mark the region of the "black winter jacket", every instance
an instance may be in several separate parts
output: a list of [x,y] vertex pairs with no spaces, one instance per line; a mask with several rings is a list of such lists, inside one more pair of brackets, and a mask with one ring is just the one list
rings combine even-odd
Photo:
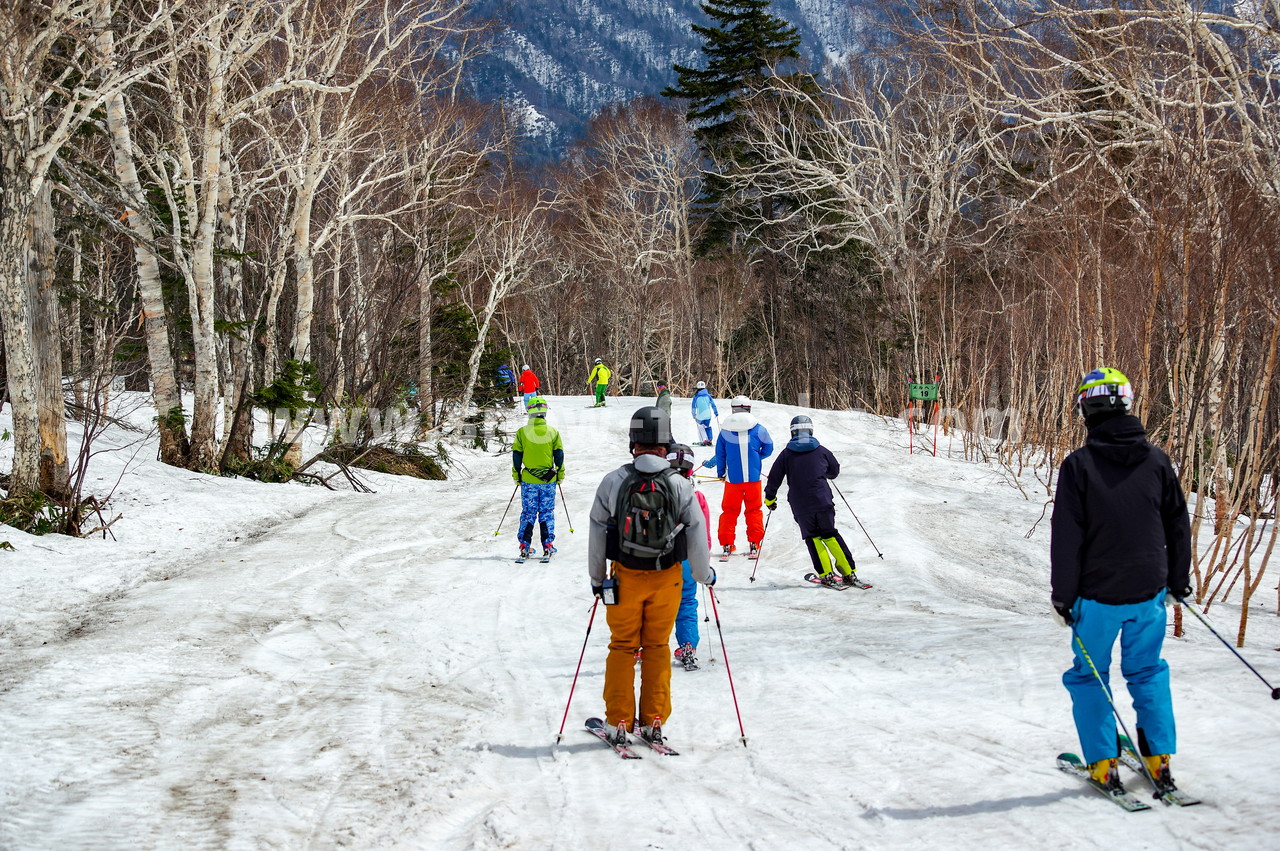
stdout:
[[832,507],[834,503],[827,480],[836,478],[840,472],[840,465],[830,450],[820,445],[814,437],[792,439],[773,462],[764,491],[765,498],[774,499],[785,477],[788,483],[788,500],[794,515],[798,517]]
[[1105,420],[1090,431],[1084,446],[1069,455],[1060,469],[1052,521],[1051,558],[1052,602],[1070,607],[1078,597],[1114,605],[1141,602],[1168,588],[1180,592],[1188,585],[1191,552],[1189,519],[1178,477],[1165,453],[1147,441],[1144,427],[1136,417],[1125,415]]

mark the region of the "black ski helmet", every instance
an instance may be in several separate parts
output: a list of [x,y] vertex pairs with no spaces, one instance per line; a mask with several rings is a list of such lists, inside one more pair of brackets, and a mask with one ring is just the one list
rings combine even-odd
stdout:
[[692,449],[685,444],[673,443],[668,449],[667,459],[671,466],[687,478],[691,475],[694,468],[695,457]]
[[813,424],[811,419],[805,415],[797,415],[791,420],[790,427],[791,435],[793,439],[799,437],[802,432],[811,438],[813,434]]
[[657,446],[668,446],[671,442],[671,432],[669,415],[662,409],[656,406],[646,406],[637,410],[631,417],[628,448],[633,450],[636,445]]

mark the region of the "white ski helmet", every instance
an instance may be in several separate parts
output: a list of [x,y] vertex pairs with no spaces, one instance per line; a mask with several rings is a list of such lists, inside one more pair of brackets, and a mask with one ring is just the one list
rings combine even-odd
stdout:
[[694,388],[699,390],[706,389],[706,381],[698,381]]
[[603,362],[601,358],[595,358],[594,361],[595,364],[602,364]]
[[743,411],[750,412],[752,403],[750,399],[744,395],[739,395],[732,398],[730,402],[731,408],[733,412]]
[[527,364],[524,364],[522,367],[523,372],[524,371],[528,371],[532,368]]

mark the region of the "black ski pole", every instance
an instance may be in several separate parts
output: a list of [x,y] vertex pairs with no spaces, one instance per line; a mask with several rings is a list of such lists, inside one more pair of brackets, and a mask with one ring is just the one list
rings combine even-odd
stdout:
[[557,485],[560,494],[562,507],[563,507],[569,527],[569,532],[573,534],[574,530],[567,506],[567,501],[563,493],[563,489],[561,484],[557,481]]
[[501,526],[504,521],[518,491],[520,487],[520,483],[517,483],[506,508],[498,525],[498,527],[494,532],[495,536],[499,535]]
[[1178,603],[1186,608],[1216,637],[1252,672],[1271,690],[1271,696],[1273,700],[1280,700],[1280,688],[1274,687],[1239,653],[1237,649],[1218,633],[1201,613],[1182,598],[1172,595]]
[[773,512],[771,509],[767,514],[764,525],[761,542],[757,550],[755,562],[752,573],[749,578],[749,582],[754,582],[756,571],[758,567],[763,548],[763,544],[767,538],[767,528]]
[[585,651],[600,598],[595,596],[579,661],[572,681],[569,696],[564,714],[562,718],[562,723],[556,739],[557,744],[561,741],[576,684],[582,663],[585,656]]
[[[1115,705],[1110,689],[1099,673],[1073,624],[1071,626],[1073,638],[1105,696],[1113,714],[1125,735],[1133,743],[1138,742],[1130,734]],[[1147,779],[1151,784],[1152,788],[1158,790],[1153,794],[1153,798],[1160,799],[1167,805],[1171,805],[1171,801],[1164,799],[1159,791],[1159,786],[1147,765],[1145,761],[1140,759],[1139,763]]]
[[883,560],[884,556],[879,550],[864,526],[834,481],[832,479],[831,484],[847,507],[871,544],[876,551],[879,558]]
[[723,634],[718,613],[717,599],[713,588],[709,588],[709,592],[717,630],[722,648],[722,657],[724,661],[740,731],[740,740],[744,746],[747,746],[747,740],[741,717],[740,710],[732,678],[731,671],[724,642]]

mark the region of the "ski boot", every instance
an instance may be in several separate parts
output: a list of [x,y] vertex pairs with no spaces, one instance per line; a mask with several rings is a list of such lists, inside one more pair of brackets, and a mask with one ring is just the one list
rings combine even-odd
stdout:
[[750,543],[747,558],[752,560],[757,559],[760,551],[760,546],[754,543]]
[[531,545],[521,543],[518,558],[521,560],[526,560],[531,557],[532,552]]
[[841,580],[842,584],[846,586],[856,587],[857,582],[856,573],[851,571],[850,573],[843,576]]
[[1093,763],[1088,766],[1090,778],[1107,792],[1112,795],[1124,794],[1125,790],[1120,780],[1118,768],[1118,761],[1115,757]]
[[832,588],[838,588],[842,582],[837,579],[834,573],[828,573],[828,574],[820,576],[819,580],[822,585]]
[[687,643],[676,649],[675,654],[677,660],[681,663],[685,670],[696,670],[698,667],[694,648],[691,643]]
[[661,727],[661,719],[658,717],[654,717],[652,725],[639,727],[639,734],[645,741],[659,745],[664,743]]
[[559,551],[552,544],[545,544],[543,549],[542,558],[544,559],[549,559]]
[[1166,754],[1143,756],[1142,759],[1155,782],[1157,790],[1163,793],[1177,788],[1171,776],[1170,763],[1170,755]]
[[628,722],[622,721],[607,735],[607,739],[611,745],[619,746],[620,745],[624,746],[630,744],[628,737]]

